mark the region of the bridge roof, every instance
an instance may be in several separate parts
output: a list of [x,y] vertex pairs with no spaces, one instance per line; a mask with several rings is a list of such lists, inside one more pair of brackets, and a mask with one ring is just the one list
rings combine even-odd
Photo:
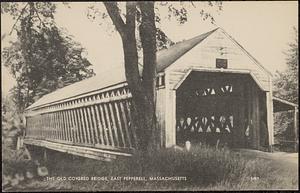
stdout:
[[283,99],[273,96],[273,108],[274,110],[272,111],[277,112],[286,111],[298,109],[298,104],[293,103]]
[[[108,70],[104,70],[95,76],[88,79],[83,80],[59,89],[43,96],[30,106],[27,109],[27,110],[48,104],[79,96],[115,85],[122,83],[126,83],[125,69],[121,63],[119,65],[113,68],[109,68]],[[201,43],[205,39],[219,29],[223,32],[226,33],[223,29],[217,28],[213,30],[202,34],[190,39],[179,42],[167,49],[161,50],[157,52],[157,71],[162,72],[171,65],[178,59],[197,45]],[[263,68],[267,72],[270,74],[258,61],[247,52],[250,57],[255,60],[255,63]],[[247,51],[241,46],[234,40],[238,44],[242,50]]]
[[[125,72],[124,68],[112,68],[108,70],[101,72],[101,74],[95,76],[67,86],[59,89],[43,96],[30,106],[26,109],[30,109],[53,102],[57,102],[61,100],[84,94],[108,87],[114,85],[124,82],[126,82]],[[167,49],[162,50],[157,52],[157,72],[163,72],[164,70],[187,52],[204,40],[208,36],[219,28],[213,30],[190,39],[179,42]]]

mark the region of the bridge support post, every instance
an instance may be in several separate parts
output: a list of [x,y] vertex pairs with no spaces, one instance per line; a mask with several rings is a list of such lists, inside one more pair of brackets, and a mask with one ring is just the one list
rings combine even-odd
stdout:
[[294,147],[295,152],[298,152],[299,139],[298,134],[298,109],[299,108],[295,107],[294,112],[294,138],[295,142]]

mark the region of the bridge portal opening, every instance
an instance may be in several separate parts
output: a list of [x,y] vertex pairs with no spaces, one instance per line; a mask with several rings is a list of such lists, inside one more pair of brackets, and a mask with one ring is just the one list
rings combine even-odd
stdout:
[[234,148],[248,148],[259,149],[268,147],[267,111],[266,102],[266,96],[265,92],[261,90],[249,74],[228,73],[218,72],[200,72],[192,71],[176,91],[176,145],[183,146],[187,140],[194,144],[205,144],[211,146],[226,146]]

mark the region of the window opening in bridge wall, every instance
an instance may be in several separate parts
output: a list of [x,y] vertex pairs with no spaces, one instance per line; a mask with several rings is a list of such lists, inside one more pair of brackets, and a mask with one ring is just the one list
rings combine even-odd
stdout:
[[227,69],[228,67],[228,61],[229,60],[225,59],[216,58],[216,68],[220,68]]
[[161,86],[165,86],[165,75],[162,75],[161,78]]
[[156,87],[161,87],[165,86],[165,75],[159,75],[158,77],[157,75],[156,82]]

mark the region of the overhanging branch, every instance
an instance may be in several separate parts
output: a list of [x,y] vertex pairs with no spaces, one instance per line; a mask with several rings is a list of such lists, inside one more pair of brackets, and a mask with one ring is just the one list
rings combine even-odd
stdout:
[[120,34],[120,35],[124,37],[125,34],[124,33],[125,24],[123,20],[120,15],[118,6],[116,2],[103,2],[109,15],[113,22],[117,30]]
[[20,19],[24,12],[26,8],[29,4],[30,3],[27,3],[22,10],[16,21],[12,27],[11,31],[10,31],[9,35],[11,35],[13,30],[14,29],[16,24],[17,24],[18,20]]
[[34,5],[33,8],[36,13],[37,17],[42,25],[45,27],[46,27],[46,26],[40,17],[38,11],[35,7]]

